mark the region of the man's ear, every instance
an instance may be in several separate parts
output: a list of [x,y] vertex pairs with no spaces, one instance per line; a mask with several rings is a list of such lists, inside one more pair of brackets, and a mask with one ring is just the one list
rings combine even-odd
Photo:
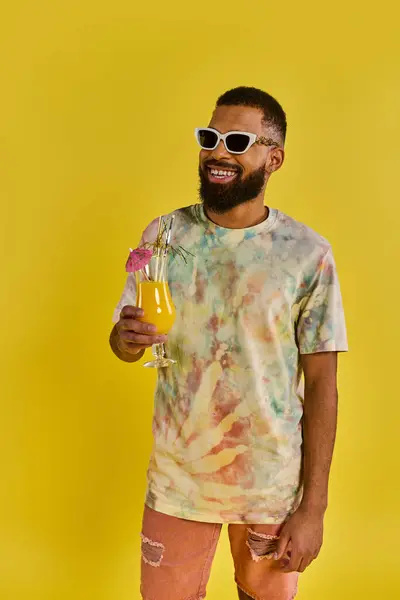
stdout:
[[266,165],[266,173],[270,174],[280,169],[284,161],[285,155],[283,148],[279,147],[272,149],[270,153],[269,158]]

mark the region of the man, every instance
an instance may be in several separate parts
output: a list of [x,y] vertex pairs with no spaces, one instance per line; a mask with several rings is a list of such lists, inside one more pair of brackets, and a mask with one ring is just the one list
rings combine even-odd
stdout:
[[[110,340],[113,351],[122,360],[135,363],[153,343],[166,340],[167,353],[178,361],[172,368],[159,370],[153,427],[154,447],[148,471],[148,487],[142,529],[142,595],[145,600],[196,600],[203,597],[222,524],[227,522],[239,599],[290,600],[296,595],[298,575],[318,556],[323,536],[323,522],[328,500],[328,479],[336,429],[337,401],[337,352],[347,350],[341,295],[329,242],[281,212],[264,206],[264,193],[270,176],[283,165],[287,117],[278,102],[268,94],[255,88],[239,87],[220,96],[208,128],[195,131],[201,148],[199,170],[201,204],[175,211],[174,243],[189,251],[187,264],[170,258],[169,281],[178,319],[168,337],[157,335],[149,325],[137,320],[144,314],[135,307],[135,284],[131,274],[114,316],[115,325]],[[156,225],[154,221],[143,234],[143,241],[155,240]],[[299,389],[304,374],[304,398]]]

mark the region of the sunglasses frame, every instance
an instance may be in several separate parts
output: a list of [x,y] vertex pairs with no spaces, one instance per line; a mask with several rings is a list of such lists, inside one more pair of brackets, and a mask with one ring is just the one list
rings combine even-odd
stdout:
[[[256,136],[258,135],[253,133],[242,131],[230,131],[224,134],[221,133],[214,128],[206,127],[196,128],[195,133],[196,140],[200,146],[204,150],[211,151],[215,149],[219,144],[221,140],[222,140],[227,151],[231,154],[241,155],[248,151],[254,144],[279,147],[281,145],[270,138],[262,136]],[[249,142],[247,146],[242,152],[232,151],[227,147],[226,140],[227,137],[233,134],[238,134],[245,135],[249,137]],[[209,131],[215,133],[217,137],[217,142],[213,148],[205,148],[201,145],[200,141],[199,136],[200,131]]]

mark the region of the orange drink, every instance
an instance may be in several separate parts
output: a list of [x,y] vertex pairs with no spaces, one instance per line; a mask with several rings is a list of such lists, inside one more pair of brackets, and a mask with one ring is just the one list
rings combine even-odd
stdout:
[[141,281],[138,286],[137,293],[137,307],[142,308],[144,312],[144,316],[140,320],[156,325],[158,334],[167,334],[170,330],[175,322],[176,312],[171,296],[169,286],[167,281]]
[[[176,319],[176,312],[171,295],[168,283],[168,274],[169,256],[174,249],[170,244],[174,215],[167,218],[160,217],[157,236],[153,243],[148,242],[135,250],[131,250],[126,269],[130,273],[135,273],[136,281],[136,306],[142,309],[144,314],[140,320],[155,325],[157,334],[167,335],[171,329]],[[167,355],[168,349],[164,343],[156,343],[152,345],[154,360],[145,363],[143,367],[160,368],[166,368],[177,364],[177,361]]]

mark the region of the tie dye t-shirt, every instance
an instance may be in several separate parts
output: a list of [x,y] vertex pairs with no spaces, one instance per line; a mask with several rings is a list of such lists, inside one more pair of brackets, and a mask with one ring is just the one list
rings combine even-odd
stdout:
[[[168,337],[167,354],[177,360],[177,365],[159,371],[155,397],[153,428],[154,443],[147,475],[148,483],[146,504],[159,512],[191,520],[220,523],[280,523],[297,508],[301,498],[302,430],[303,399],[300,389],[301,375],[300,354],[348,350],[340,289],[331,248],[328,242],[304,225],[272,208],[264,223],[245,229],[235,230],[218,227],[206,217],[201,204],[176,210],[172,244],[182,246],[191,253],[186,264],[178,258],[170,257],[168,279],[177,313],[176,321]],[[136,304],[135,276],[129,274],[123,294],[114,314],[115,323],[123,306]],[[157,230],[157,219],[144,232],[142,241],[154,240]]]

